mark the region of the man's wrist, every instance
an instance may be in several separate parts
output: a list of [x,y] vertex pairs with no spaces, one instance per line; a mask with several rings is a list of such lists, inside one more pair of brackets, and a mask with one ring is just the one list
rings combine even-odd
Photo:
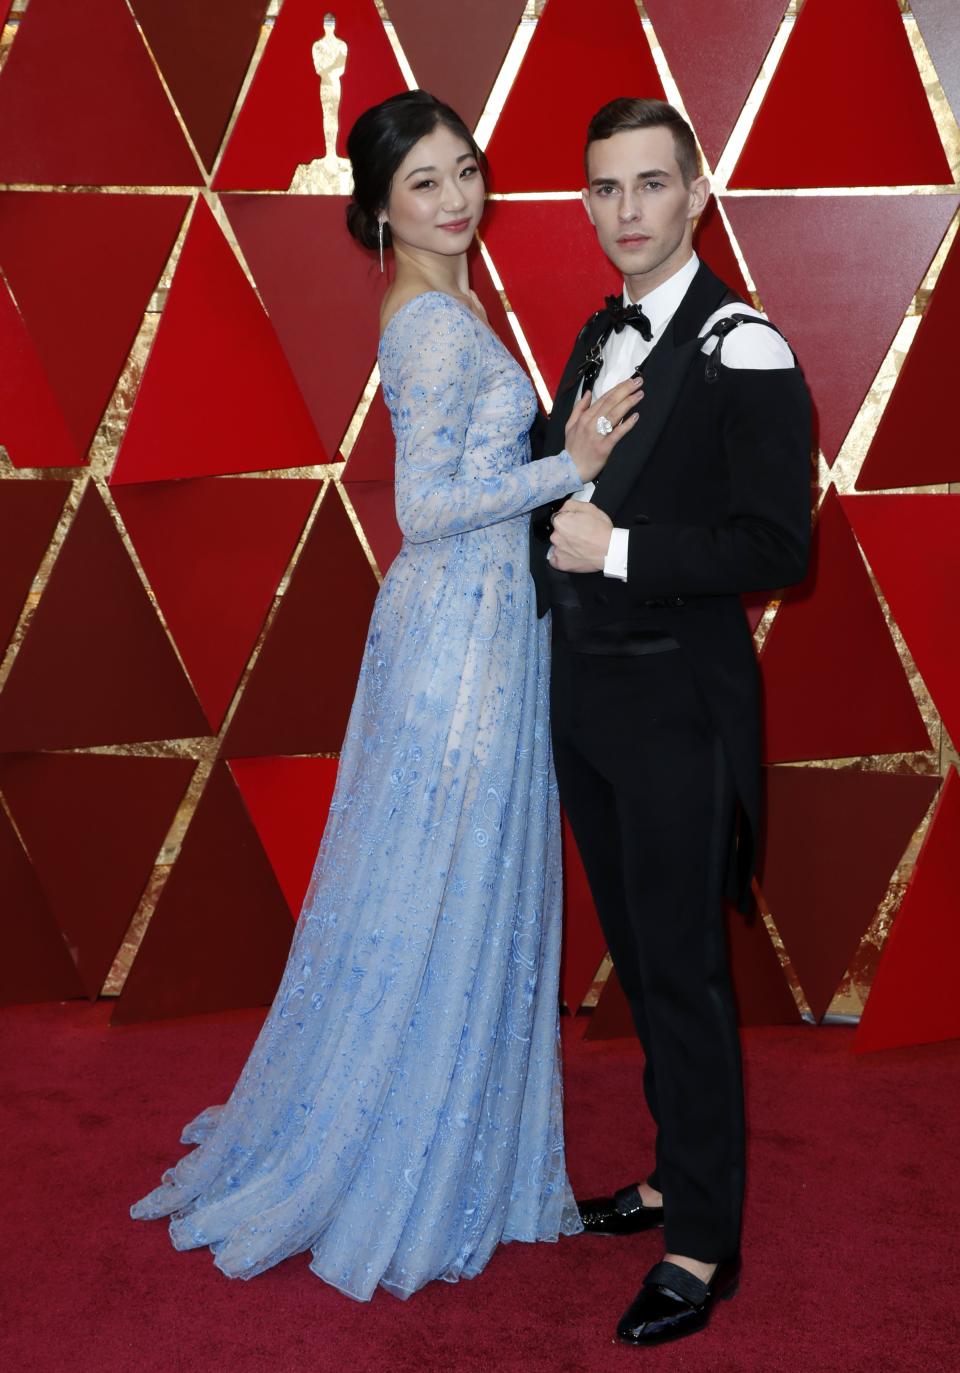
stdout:
[[603,565],[603,576],[627,582],[628,570],[629,529],[615,527],[611,531],[610,539]]

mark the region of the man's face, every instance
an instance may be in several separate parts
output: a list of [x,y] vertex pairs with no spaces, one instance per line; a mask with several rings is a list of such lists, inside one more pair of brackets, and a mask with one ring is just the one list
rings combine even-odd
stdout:
[[685,187],[676,157],[673,136],[665,126],[622,131],[590,145],[587,158],[589,184],[582,192],[585,210],[596,230],[603,251],[624,276],[631,298],[638,299],[671,276],[690,256],[694,218],[703,210],[709,193],[709,182],[701,176]]

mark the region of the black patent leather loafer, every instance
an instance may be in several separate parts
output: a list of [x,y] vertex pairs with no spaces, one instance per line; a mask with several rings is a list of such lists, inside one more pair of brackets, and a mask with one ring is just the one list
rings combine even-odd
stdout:
[[602,1197],[578,1201],[578,1208],[585,1230],[591,1233],[618,1235],[633,1234],[663,1226],[664,1218],[663,1207],[645,1207],[637,1183],[615,1191],[612,1197]]
[[682,1338],[705,1328],[709,1321],[714,1303],[719,1300],[728,1300],[735,1295],[739,1282],[741,1262],[739,1255],[719,1263],[710,1283],[704,1283],[686,1270],[670,1262],[658,1262],[648,1273],[638,1294],[618,1324],[617,1335],[620,1341],[637,1346],[654,1346]]

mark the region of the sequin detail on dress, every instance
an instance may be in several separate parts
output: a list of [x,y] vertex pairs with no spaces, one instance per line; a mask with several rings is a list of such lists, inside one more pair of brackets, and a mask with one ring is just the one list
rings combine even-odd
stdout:
[[480,1273],[499,1241],[553,1239],[581,1228],[565,1172],[557,1015],[561,904],[558,800],[549,749],[547,629],[537,618],[527,562],[528,511],[582,486],[567,453],[530,464],[527,434],[536,406],[527,378],[493,334],[451,296],[431,291],[408,302],[389,322],[380,346],[381,377],[396,436],[396,501],[404,542],[375,604],[326,830],[277,996],[228,1103],[206,1110],[184,1130],[183,1141],[197,1144],[131,1212],[138,1219],[172,1215],[170,1233],[177,1249],[210,1246],[226,1275],[249,1278],[292,1254],[312,1249],[311,1271],[351,1296],[365,1301],[379,1284],[404,1297],[435,1277],[453,1281]]

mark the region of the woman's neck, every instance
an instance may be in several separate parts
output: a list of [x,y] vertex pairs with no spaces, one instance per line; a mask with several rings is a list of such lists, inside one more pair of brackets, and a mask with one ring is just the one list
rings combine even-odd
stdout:
[[411,248],[404,244],[394,244],[395,272],[395,285],[401,289],[408,285],[423,285],[428,289],[441,291],[457,296],[466,296],[469,292],[469,280],[466,253],[449,256]]

